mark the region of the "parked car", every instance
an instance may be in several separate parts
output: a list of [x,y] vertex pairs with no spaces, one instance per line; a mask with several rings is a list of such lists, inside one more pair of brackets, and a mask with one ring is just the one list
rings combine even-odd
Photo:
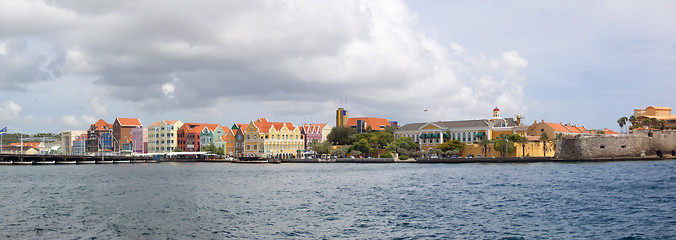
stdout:
[[481,158],[484,157],[480,154],[477,154],[476,157],[477,158]]
[[432,155],[430,155],[429,158],[438,158],[440,157],[435,154]]
[[465,157],[468,158],[472,158],[475,156],[473,154],[469,154]]
[[458,155],[452,155],[451,158],[458,158]]

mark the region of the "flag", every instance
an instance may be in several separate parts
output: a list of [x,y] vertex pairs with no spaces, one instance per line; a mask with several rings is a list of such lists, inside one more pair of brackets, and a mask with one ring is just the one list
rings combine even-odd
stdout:
[[7,127],[3,127],[5,128],[0,129],[0,135],[4,135],[7,134]]
[[424,112],[428,112],[430,110],[429,107],[426,107],[424,110]]

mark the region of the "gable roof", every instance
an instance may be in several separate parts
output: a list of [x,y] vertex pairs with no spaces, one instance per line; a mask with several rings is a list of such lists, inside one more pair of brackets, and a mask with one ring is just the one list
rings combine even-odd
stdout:
[[161,122],[155,122],[149,125],[148,126],[148,127],[159,126]]
[[122,126],[142,126],[141,121],[137,118],[116,118],[116,122],[117,122]]

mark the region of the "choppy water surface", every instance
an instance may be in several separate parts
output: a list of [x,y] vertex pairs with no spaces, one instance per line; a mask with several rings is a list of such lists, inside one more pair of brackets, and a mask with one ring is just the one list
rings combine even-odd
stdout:
[[676,161],[563,164],[548,163],[530,164],[298,164],[256,165],[208,163],[125,165],[31,166],[0,166],[0,239],[87,238],[110,239],[169,239],[284,238],[292,239],[379,238],[562,239],[676,239]]

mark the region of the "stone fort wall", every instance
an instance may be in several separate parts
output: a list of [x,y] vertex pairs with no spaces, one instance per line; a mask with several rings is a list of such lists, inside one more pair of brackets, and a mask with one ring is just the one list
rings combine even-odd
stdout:
[[650,157],[672,157],[676,156],[676,131],[671,130],[659,131],[652,131],[652,134],[645,130],[637,130],[630,134],[620,135],[616,136],[602,135],[580,135],[572,137],[565,137],[558,142],[555,157],[563,159],[578,159],[601,158],[627,158]]

